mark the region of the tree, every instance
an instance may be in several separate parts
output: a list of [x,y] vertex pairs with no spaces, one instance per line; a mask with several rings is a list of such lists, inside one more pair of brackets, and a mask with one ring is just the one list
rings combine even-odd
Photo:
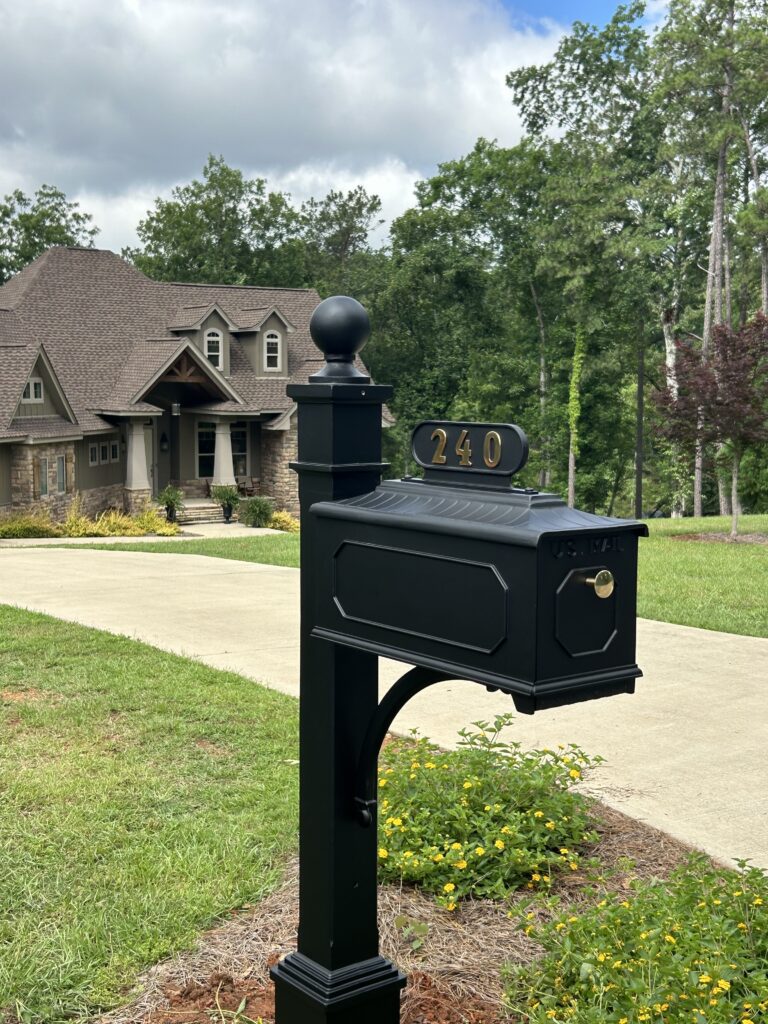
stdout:
[[355,262],[371,253],[369,237],[372,230],[384,223],[380,216],[381,202],[378,196],[368,194],[364,187],[358,186],[344,194],[340,191],[332,190],[321,200],[311,199],[302,204],[300,215],[302,236],[306,247],[308,275],[315,287],[324,295],[348,293],[356,277]]
[[723,326],[715,328],[709,359],[703,360],[690,344],[679,344],[676,393],[668,386],[659,393],[658,403],[665,417],[661,431],[679,443],[693,447],[701,440],[718,442],[730,455],[732,523],[730,537],[733,541],[737,538],[739,507],[738,493],[740,465],[748,449],[768,440],[768,318],[761,312],[750,322],[737,330]]
[[228,166],[222,158],[210,155],[201,178],[173,189],[171,200],[157,199],[154,207],[136,228],[142,248],[124,250],[123,255],[153,279],[205,283],[299,286],[305,283],[303,248],[298,240],[300,218],[284,193],[268,191],[266,180],[259,178],[247,179],[240,170]]
[[20,190],[13,191],[0,202],[0,285],[52,246],[79,246],[92,247],[98,228],[92,225],[92,216],[81,211],[77,202],[67,200],[66,195],[56,187],[44,184],[30,198]]

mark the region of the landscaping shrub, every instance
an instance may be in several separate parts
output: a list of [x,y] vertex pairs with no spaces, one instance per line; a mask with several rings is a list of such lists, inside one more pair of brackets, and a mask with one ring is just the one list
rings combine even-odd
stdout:
[[30,513],[15,514],[0,519],[0,538],[13,538],[17,539],[30,538],[57,537],[62,535],[62,525],[53,522],[47,512],[28,512]]
[[131,517],[137,528],[138,535],[155,534],[162,536],[175,536],[180,533],[180,529],[176,522],[169,522],[161,509],[148,504],[142,511]]
[[467,896],[503,899],[516,887],[547,888],[555,872],[579,870],[579,845],[595,841],[586,800],[571,789],[602,758],[590,758],[574,744],[558,750],[523,751],[520,743],[501,741],[499,732],[513,720],[511,715],[498,716],[493,723],[474,722],[478,732],[462,731],[459,749],[445,753],[424,737],[413,743],[395,739],[382,754],[379,775],[379,866],[383,880],[412,882],[435,893],[439,903],[451,911]]
[[704,855],[694,854],[665,880],[634,881],[630,899],[604,898],[575,915],[564,914],[539,927],[529,923],[525,930],[545,948],[544,956],[528,966],[507,968],[505,999],[508,1007],[533,1024],[633,1024],[637,1022],[684,1021],[688,1024],[756,1024],[768,1015],[768,875],[742,861],[738,872],[715,868]]
[[271,517],[268,523],[269,528],[285,532],[294,533],[298,533],[300,529],[300,525],[299,520],[286,511],[278,510]]
[[250,527],[266,527],[275,512],[274,503],[271,498],[263,496],[257,496],[241,500],[239,506],[239,521]]

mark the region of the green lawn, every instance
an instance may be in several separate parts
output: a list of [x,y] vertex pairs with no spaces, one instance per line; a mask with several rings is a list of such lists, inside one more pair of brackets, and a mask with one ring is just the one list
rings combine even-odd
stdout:
[[297,710],[295,701],[233,674],[218,671],[127,639],[0,605],[0,1009],[13,1011],[23,1022],[64,1022],[119,1002],[139,970],[194,941],[199,932],[230,909],[257,900],[275,882],[286,854],[295,848],[297,813]]
[[[729,531],[730,518],[712,517],[703,519],[654,520],[649,523],[651,537],[640,540],[638,612],[643,617],[737,634],[768,637],[768,546],[748,543],[723,543],[676,540],[674,534]],[[768,516],[742,516],[740,533],[768,532]]]
[[192,554],[292,567],[299,567],[299,534],[276,533],[234,538],[213,538],[209,539],[128,543],[92,544],[73,545],[97,549],[183,554]]

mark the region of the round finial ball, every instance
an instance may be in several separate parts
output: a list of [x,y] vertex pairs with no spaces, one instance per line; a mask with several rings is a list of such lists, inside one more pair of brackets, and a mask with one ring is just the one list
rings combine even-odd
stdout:
[[310,333],[314,342],[327,359],[331,357],[351,362],[356,354],[363,348],[370,335],[370,321],[365,308],[356,300],[347,296],[333,296],[322,301],[315,309],[310,321]]

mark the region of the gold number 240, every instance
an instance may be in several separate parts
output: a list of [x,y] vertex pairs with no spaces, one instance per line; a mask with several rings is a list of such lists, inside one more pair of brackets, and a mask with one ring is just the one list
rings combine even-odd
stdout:
[[[501,460],[502,448],[502,438],[496,430],[486,432],[483,445],[483,460],[487,468],[495,468]],[[463,467],[471,467],[472,450],[470,445],[469,432],[462,428],[454,449],[455,453],[459,458],[459,465]],[[438,442],[432,458],[432,464],[443,465],[448,461],[445,452],[448,440],[446,431],[442,428],[437,428],[432,432],[430,440]]]

